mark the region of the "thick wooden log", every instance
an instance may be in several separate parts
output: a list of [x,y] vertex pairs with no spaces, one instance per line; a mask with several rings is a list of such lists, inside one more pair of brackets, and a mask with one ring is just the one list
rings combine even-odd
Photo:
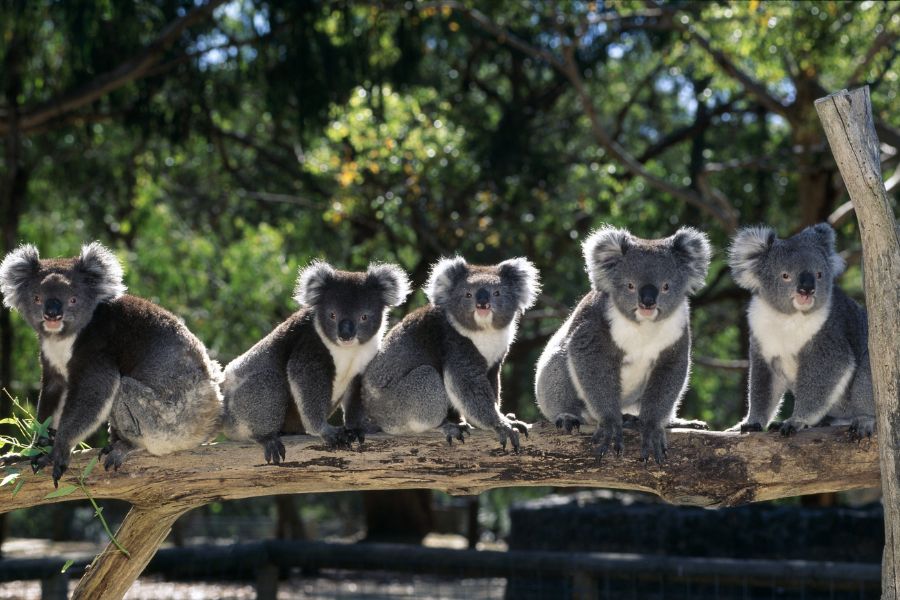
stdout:
[[[117,473],[95,469],[86,484],[94,497],[125,499],[140,508],[203,504],[214,501],[290,493],[434,488],[453,494],[475,494],[488,489],[515,486],[600,487],[649,491],[672,503],[702,506],[729,506],[798,495],[877,486],[880,481],[876,440],[851,444],[843,427],[807,429],[788,439],[776,433],[744,434],[682,430],[669,431],[669,459],[663,467],[639,461],[639,437],[636,431],[625,430],[625,455],[598,460],[590,450],[590,434],[570,435],[557,432],[553,426],[545,422],[536,424],[529,439],[523,439],[521,454],[501,450],[494,435],[478,431],[466,443],[449,446],[439,433],[397,437],[378,435],[367,438],[362,451],[328,450],[317,437],[286,436],[287,462],[279,466],[264,464],[261,446],[251,443],[225,442],[161,457],[135,452]],[[63,498],[45,498],[53,489],[48,475],[24,473],[25,483],[14,498],[10,491],[0,491],[0,512],[47,503],[84,498],[79,490]],[[75,453],[68,473],[59,485],[71,484],[93,453]]]
[[900,232],[882,179],[879,143],[873,120],[868,86],[850,92],[845,90],[816,101],[815,105],[843,179],[853,203],[861,231],[866,302],[869,318],[869,353],[875,392],[877,424],[880,440],[880,457],[884,497],[886,542],[882,573],[883,599],[900,600],[900,462],[900,339]]

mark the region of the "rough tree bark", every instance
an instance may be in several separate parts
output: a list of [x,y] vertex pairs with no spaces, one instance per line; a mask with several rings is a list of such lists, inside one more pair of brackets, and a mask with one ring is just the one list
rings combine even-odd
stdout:
[[885,521],[885,544],[882,573],[882,599],[900,600],[900,462],[900,326],[900,232],[884,186],[880,165],[879,143],[873,120],[869,90],[867,86],[850,92],[844,90],[816,101],[816,107],[833,153],[854,206],[861,230],[866,301],[869,318],[869,351],[875,394]]

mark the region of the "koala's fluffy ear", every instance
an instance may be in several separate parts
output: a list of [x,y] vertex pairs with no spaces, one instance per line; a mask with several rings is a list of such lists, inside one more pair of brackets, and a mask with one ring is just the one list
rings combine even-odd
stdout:
[[705,283],[712,252],[707,235],[691,227],[682,227],[670,238],[672,251],[676,258],[687,271],[687,293],[691,294],[702,288]]
[[610,272],[619,264],[627,250],[631,247],[633,238],[627,230],[606,225],[591,233],[582,246],[588,274],[593,290],[608,290],[611,285],[609,281]]
[[765,256],[777,238],[775,231],[768,227],[758,226],[745,228],[738,231],[734,237],[728,251],[728,262],[734,278],[738,285],[751,291],[757,291],[761,286],[761,282],[757,274],[760,262]]
[[447,301],[449,292],[459,279],[466,276],[469,270],[467,262],[460,256],[450,258],[443,258],[433,265],[427,282],[424,288],[425,293],[431,303],[438,307]]
[[833,276],[837,277],[844,271],[846,264],[845,262],[836,251],[836,235],[834,229],[827,223],[820,223],[806,229],[820,246],[828,258],[832,271]]
[[25,287],[30,279],[39,273],[40,268],[39,253],[36,247],[30,244],[23,244],[8,254],[0,264],[0,291],[3,295],[3,302],[6,307],[16,309],[29,300],[25,296],[26,292]]
[[324,290],[327,285],[333,281],[335,274],[335,270],[331,265],[324,261],[316,259],[307,266],[299,270],[293,298],[302,306],[315,306],[321,299]]
[[116,299],[126,292],[126,287],[123,282],[123,271],[121,263],[111,251],[100,243],[95,241],[89,244],[83,245],[80,254],[76,259],[74,269],[85,277],[86,282],[93,287],[100,301]]
[[367,270],[367,282],[381,292],[384,304],[391,307],[401,305],[411,291],[411,286],[406,272],[397,265],[389,263],[372,263]]
[[498,269],[501,279],[505,283],[512,286],[516,294],[520,311],[528,310],[534,304],[540,289],[540,277],[538,269],[527,259],[522,257],[518,257],[498,263]]

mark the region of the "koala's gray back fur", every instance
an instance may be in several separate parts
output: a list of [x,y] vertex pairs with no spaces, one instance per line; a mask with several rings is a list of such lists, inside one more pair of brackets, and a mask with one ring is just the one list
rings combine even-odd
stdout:
[[5,303],[20,312],[37,333],[41,344],[42,382],[37,415],[40,422],[52,416],[57,431],[52,456],[55,480],[65,471],[71,448],[109,420],[113,464],[117,467],[132,448],[143,448],[154,454],[164,454],[198,445],[211,439],[219,425],[222,406],[220,390],[221,369],[210,359],[203,344],[171,313],[143,299],[123,294],[122,269],[114,254],[96,242],[84,246],[79,257],[41,260],[35,247],[26,245],[9,254],[0,265],[0,283]]
[[518,318],[535,300],[539,287],[538,271],[526,259],[516,258],[491,266],[470,265],[460,257],[442,259],[435,264],[425,290],[432,303],[410,314],[386,335],[382,349],[368,367],[363,378],[364,402],[368,416],[387,433],[421,432],[447,425],[448,410],[452,407],[478,427],[497,430],[503,445],[507,436],[512,437],[514,448],[518,443],[515,428],[521,431],[524,425],[499,412],[500,366],[515,335]]
[[791,238],[780,240],[772,229],[761,227],[746,228],[736,234],[729,251],[729,260],[736,282],[753,293],[748,312],[750,331],[750,376],[748,413],[741,425],[752,428],[764,428],[776,417],[784,391],[792,391],[795,397],[794,411],[781,428],[784,434],[824,421],[849,422],[866,436],[874,429],[874,402],[867,344],[868,327],[865,311],[835,284],[845,265],[835,250],[835,233],[828,224],[820,224],[805,229]]
[[602,454],[611,444],[618,450],[621,446],[621,414],[638,415],[643,430],[644,458],[652,451],[659,461],[666,451],[662,428],[674,422],[678,405],[687,385],[690,361],[690,329],[687,296],[701,287],[707,271],[711,252],[706,236],[690,228],[682,228],[675,235],[659,240],[640,240],[621,228],[603,227],[592,234],[583,245],[587,269],[593,289],[583,299],[544,349],[537,366],[535,389],[538,406],[546,418],[569,431],[586,423],[599,423],[595,439]]

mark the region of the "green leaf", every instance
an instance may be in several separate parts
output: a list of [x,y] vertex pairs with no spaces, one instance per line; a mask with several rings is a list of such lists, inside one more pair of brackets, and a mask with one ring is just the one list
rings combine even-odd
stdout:
[[33,456],[37,456],[46,453],[42,448],[38,447],[28,447],[23,450],[21,454],[23,456],[29,457]]
[[94,456],[88,464],[83,471],[80,479],[83,483],[87,479],[98,462],[98,458]]
[[12,494],[12,497],[15,497],[18,493],[22,487],[25,481],[24,477],[23,479],[19,479],[18,483],[15,487]]
[[72,559],[68,559],[64,564],[60,572],[61,573],[65,573],[71,566],[74,562],[74,560]]
[[78,489],[78,487],[74,485],[66,485],[46,495],[43,499],[49,499],[63,497],[69,495]]
[[0,482],[0,488],[16,480],[20,475],[20,473],[16,472],[15,473],[11,473],[4,477]]

